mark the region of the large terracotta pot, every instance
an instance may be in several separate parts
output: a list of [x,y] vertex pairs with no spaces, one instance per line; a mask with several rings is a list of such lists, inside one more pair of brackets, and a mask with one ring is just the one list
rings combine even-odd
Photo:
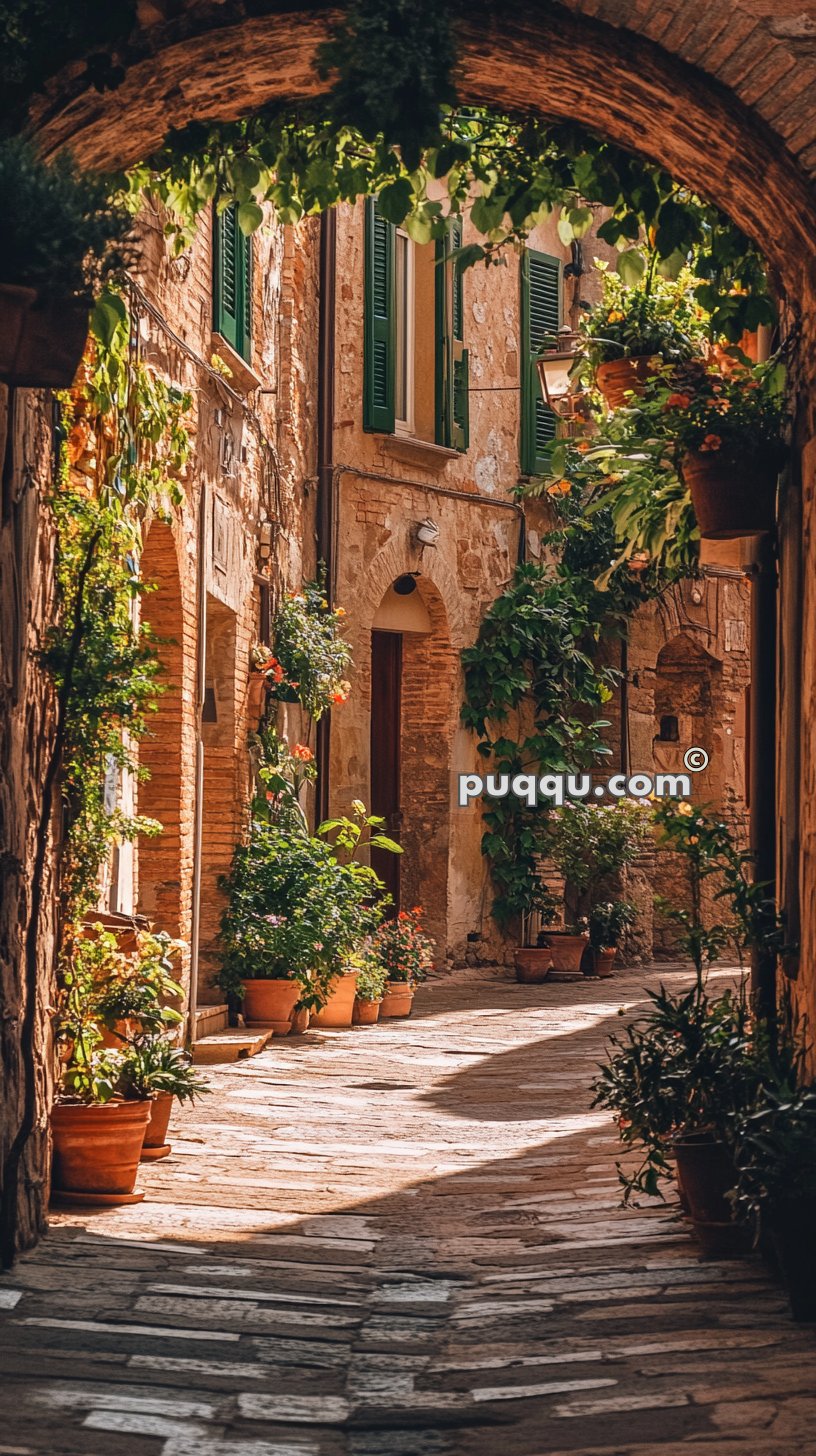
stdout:
[[53,1107],[51,1125],[53,1145],[52,1188],[56,1194],[67,1194],[78,1200],[85,1194],[91,1203],[101,1196],[107,1201],[114,1201],[111,1195],[127,1198],[133,1194],[145,1134],[152,1107],[151,1100],[113,1101],[103,1105],[59,1103]]
[[661,367],[660,357],[649,355],[618,359],[600,364],[595,371],[595,381],[598,388],[603,395],[610,409],[615,410],[631,404],[630,392],[636,396],[643,396],[648,379],[654,377]]
[[354,1004],[353,1017],[353,1023],[360,1025],[373,1025],[379,1020],[381,1002],[377,1000],[369,1000],[356,996]]
[[761,534],[774,528],[778,459],[767,451],[735,458],[716,451],[706,452],[690,451],[685,454],[681,463],[682,476],[691,494],[692,502],[702,538],[724,540]]
[[548,929],[544,934],[552,959],[552,968],[549,979],[557,981],[571,981],[580,980],[582,976],[581,961],[588,942],[587,934],[573,934],[568,932]]
[[311,1013],[310,1023],[311,1027],[338,1028],[351,1026],[355,1000],[357,975],[356,971],[347,971],[334,978],[327,1002],[321,1010]]
[[591,952],[592,964],[591,974],[603,979],[613,976],[613,965],[617,951],[614,947],[600,949],[593,948]]
[[380,1006],[380,1019],[387,1018],[406,1017],[410,1015],[412,1010],[415,988],[410,983],[403,981],[392,981],[387,983],[385,994]]
[[284,1036],[289,1033],[295,1006],[301,994],[301,987],[298,980],[280,978],[276,979],[245,979],[244,1016],[248,1024],[272,1028],[275,1036]]
[[167,1135],[174,1097],[172,1093],[160,1093],[151,1101],[151,1108],[141,1154],[141,1161],[154,1161],[169,1154],[170,1146],[167,1142]]
[[736,1175],[733,1160],[727,1146],[710,1131],[679,1135],[673,1142],[679,1180],[695,1234],[706,1255],[717,1258],[739,1257],[748,1252],[750,1241],[747,1231],[733,1220],[731,1203],[726,1196],[735,1185]]
[[519,947],[514,950],[515,973],[517,981],[523,984],[539,984],[544,982],[548,979],[552,965],[552,953],[549,948],[531,947]]

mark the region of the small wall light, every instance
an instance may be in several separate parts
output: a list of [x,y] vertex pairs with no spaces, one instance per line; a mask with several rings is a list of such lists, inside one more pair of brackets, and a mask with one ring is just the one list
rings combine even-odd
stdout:
[[546,405],[557,414],[562,414],[571,386],[571,372],[576,360],[576,356],[580,342],[580,337],[567,328],[561,328],[558,333],[552,347],[542,348],[536,361],[542,392]]
[[426,517],[422,521],[418,523],[416,530],[416,536],[419,543],[424,546],[436,546],[440,535],[440,528],[430,517]]

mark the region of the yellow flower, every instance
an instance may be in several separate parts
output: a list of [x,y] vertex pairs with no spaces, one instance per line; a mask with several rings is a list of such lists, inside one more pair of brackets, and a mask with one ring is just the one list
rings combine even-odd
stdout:
[[699,844],[699,837],[695,835],[691,835],[693,836],[689,836],[689,844],[694,845]]
[[694,811],[691,805],[688,801],[681,801],[677,807],[678,814],[688,817],[692,815]]
[[623,312],[619,310],[614,310],[609,313],[608,318],[608,323],[615,323],[623,321],[625,316]]

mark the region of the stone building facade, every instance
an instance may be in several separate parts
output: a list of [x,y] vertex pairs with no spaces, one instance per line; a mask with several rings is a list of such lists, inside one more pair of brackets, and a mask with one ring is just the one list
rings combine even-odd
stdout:
[[[593,299],[598,276],[567,277],[572,254],[559,241],[554,221],[537,228],[524,260],[512,253],[501,267],[469,269],[454,293],[450,266],[406,238],[392,237],[394,267],[400,262],[393,421],[370,416],[370,203],[337,209],[333,279],[322,266],[323,289],[333,292],[333,326],[321,328],[321,220],[255,235],[241,331],[227,338],[219,308],[218,221],[206,216],[192,246],[177,259],[167,250],[161,215],[145,212],[143,253],[131,300],[143,360],[193,396],[183,504],[166,520],[146,521],[141,571],[151,585],[141,608],[160,642],[166,690],[140,757],[150,777],[128,790],[138,811],[161,821],[163,833],[116,854],[100,888],[100,911],[141,915],[183,940],[194,1036],[223,1029],[227,1013],[213,979],[219,964],[220,879],[246,826],[250,783],[250,665],[252,644],[267,640],[279,596],[315,574],[319,552],[329,558],[333,600],[344,607],[354,662],[350,700],[330,715],[327,807],[344,812],[356,798],[387,817],[405,852],[387,873],[397,903],[423,906],[441,966],[506,960],[517,934],[500,935],[491,914],[492,891],[478,807],[456,808],[456,775],[478,768],[475,740],[459,722],[464,687],[460,658],[521,558],[541,559],[546,507],[521,508],[513,497],[549,428],[531,381],[532,332],[574,320],[577,301]],[[4,601],[2,746],[4,1003],[23,1012],[3,1022],[6,1165],[16,1137],[24,1151],[15,1205],[18,1243],[31,1242],[41,1218],[49,1072],[48,1009],[53,1000],[53,889],[58,840],[56,799],[49,820],[38,927],[27,959],[24,943],[36,853],[37,791],[47,762],[51,705],[35,657],[51,607],[53,536],[46,507],[52,447],[48,401],[19,391],[8,412],[1,552],[17,562],[17,587]],[[704,786],[742,828],[748,590],[740,570],[728,566],[639,613],[629,643],[627,733],[621,733],[621,702],[612,705],[611,749],[635,768],[668,767],[693,741],[710,749],[712,766]],[[667,948],[666,928],[652,922],[653,862],[638,866],[631,882],[642,913],[636,956]],[[333,358],[331,436],[319,459],[317,406],[331,342]],[[280,707],[280,728],[316,748],[313,728],[289,705]],[[541,269],[546,293],[533,297],[527,269]]]

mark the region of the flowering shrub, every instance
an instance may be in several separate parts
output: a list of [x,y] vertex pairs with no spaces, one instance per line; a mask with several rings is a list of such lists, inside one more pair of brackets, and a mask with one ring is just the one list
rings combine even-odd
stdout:
[[676,372],[670,381],[663,381],[644,406],[645,423],[653,423],[656,433],[667,435],[673,440],[678,457],[690,451],[743,459],[759,452],[771,454],[781,462],[783,451],[781,432],[783,427],[785,370],[778,360],[755,366],[735,359],[726,370],[716,363],[700,364]]
[[340,634],[340,625],[345,614],[343,609],[329,607],[322,576],[305,584],[301,592],[286,594],[278,609],[273,623],[273,649],[258,648],[255,655],[255,668],[266,676],[272,695],[282,700],[297,700],[316,721],[327,710],[346,701],[350,690],[346,675],[351,665],[351,650]]
[[374,939],[374,946],[384,968],[388,981],[400,981],[415,985],[425,979],[433,963],[434,944],[421,928],[422,907],[415,907],[409,911],[400,911],[395,919],[387,921],[381,925]]
[[581,332],[584,342],[583,356],[593,367],[623,358],[652,355],[665,362],[682,362],[701,352],[704,314],[692,297],[689,276],[684,271],[676,281],[651,276],[637,287],[627,287],[616,274],[605,273],[603,301],[581,322]]
[[136,952],[120,952],[117,936],[97,926],[94,934],[76,939],[63,976],[65,991],[60,1021],[61,1033],[67,1040],[76,1040],[90,1024],[105,1028],[126,1041],[120,1024],[126,1020],[137,1024],[140,1033],[157,1033],[182,1022],[181,1013],[166,1001],[183,999],[183,988],[175,978],[174,963],[180,953],[181,945],[164,932],[138,934]]
[[314,754],[309,747],[300,743],[290,747],[287,737],[278,734],[274,728],[264,725],[249,739],[256,758],[257,792],[252,804],[252,816],[287,829],[308,833],[306,816],[300,800],[304,786],[317,778],[317,771]]
[[248,844],[237,846],[230,875],[220,881],[229,898],[221,923],[224,956],[218,982],[225,993],[242,996],[244,979],[295,979],[301,984],[301,1005],[317,1008],[324,1004],[331,981],[342,970],[357,946],[379,926],[383,910],[371,897],[377,883],[374,873],[362,874],[363,866],[340,864],[325,840],[254,820]]

